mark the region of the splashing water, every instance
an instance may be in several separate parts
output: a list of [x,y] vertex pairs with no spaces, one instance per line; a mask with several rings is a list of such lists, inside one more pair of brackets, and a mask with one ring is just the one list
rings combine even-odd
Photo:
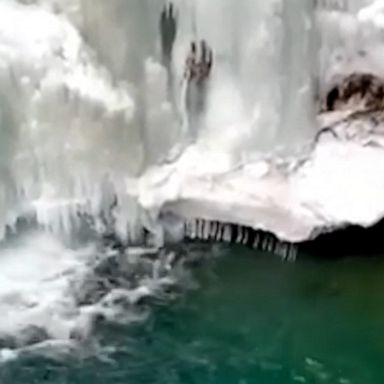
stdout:
[[0,278],[0,305],[3,315],[0,322],[0,336],[2,347],[2,358],[17,356],[19,349],[52,340],[61,341],[63,345],[71,341],[71,333],[74,329],[81,328],[84,333],[88,332],[90,324],[88,319],[80,313],[76,305],[75,299],[70,293],[70,286],[85,277],[89,270],[87,265],[96,251],[92,248],[73,251],[65,248],[53,238],[46,235],[36,234],[18,240],[17,245],[11,244],[2,247],[0,254],[2,272]]
[[98,345],[93,345],[92,333],[97,322],[111,322],[125,325],[145,320],[150,311],[145,301],[149,297],[167,298],[166,289],[185,281],[186,275],[182,266],[184,261],[176,258],[174,253],[168,252],[159,253],[153,250],[140,248],[130,248],[123,252],[119,252],[94,244],[73,248],[64,245],[52,236],[37,232],[32,232],[6,242],[0,250],[0,308],[2,315],[0,322],[0,361],[6,361],[28,354],[37,354],[66,353],[84,347],[89,354]]

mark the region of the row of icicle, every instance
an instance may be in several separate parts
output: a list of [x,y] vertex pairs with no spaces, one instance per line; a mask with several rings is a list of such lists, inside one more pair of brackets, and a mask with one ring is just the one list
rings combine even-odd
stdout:
[[186,239],[193,240],[213,241],[234,244],[240,244],[260,251],[273,253],[281,257],[282,259],[291,261],[295,260],[297,253],[297,246],[291,243],[282,241],[272,234],[244,226],[200,219],[187,221],[184,226],[184,234]]

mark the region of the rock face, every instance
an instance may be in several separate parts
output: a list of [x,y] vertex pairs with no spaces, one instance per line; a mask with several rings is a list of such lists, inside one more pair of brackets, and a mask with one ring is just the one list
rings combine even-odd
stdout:
[[370,73],[352,73],[329,90],[324,98],[322,105],[322,112],[327,112],[340,110],[357,112],[364,111],[373,111],[382,110],[384,106],[384,80]]

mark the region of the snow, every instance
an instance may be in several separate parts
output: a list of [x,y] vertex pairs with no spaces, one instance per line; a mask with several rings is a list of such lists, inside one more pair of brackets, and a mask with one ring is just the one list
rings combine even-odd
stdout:
[[82,97],[97,101],[110,108],[110,111],[126,109],[127,113],[132,112],[133,107],[131,99],[121,89],[119,94],[108,82],[101,70],[93,67],[86,53],[80,36],[76,30],[66,19],[56,15],[39,7],[31,6],[27,7],[4,1],[0,6],[0,65],[5,66],[15,65],[17,69],[22,66],[29,69],[24,79],[28,80],[27,75],[41,78],[34,79],[42,81],[44,86],[44,81],[51,86],[57,86],[64,83],[70,91],[77,92]]
[[384,178],[379,176],[384,174],[384,149],[379,146],[363,146],[360,140],[338,140],[325,137],[319,143],[304,164],[289,172],[267,161],[260,161],[232,168],[228,167],[229,158],[218,161],[219,156],[207,153],[196,147],[188,150],[177,163],[166,167],[154,168],[143,177],[140,184],[139,201],[144,208],[150,211],[169,211],[187,220],[200,218],[233,223],[273,232],[281,239],[294,242],[306,240],[322,230],[341,227],[347,224],[372,225],[384,216]]

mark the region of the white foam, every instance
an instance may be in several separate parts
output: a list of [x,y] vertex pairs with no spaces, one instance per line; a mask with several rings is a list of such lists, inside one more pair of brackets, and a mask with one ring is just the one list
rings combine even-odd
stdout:
[[[16,238],[0,247],[0,311],[2,315],[0,319],[0,363],[11,361],[27,354],[41,354],[51,358],[59,358],[75,352],[81,346],[92,346],[92,337],[95,326],[95,320],[100,317],[109,322],[124,324],[143,321],[149,315],[149,309],[135,304],[150,296],[164,297],[164,288],[178,283],[175,254],[158,254],[157,250],[140,248],[128,249],[125,255],[106,250],[101,252],[95,245],[74,249],[69,248],[51,235],[36,232]],[[117,280],[125,282],[120,284],[112,283]],[[153,257],[154,251],[158,257]],[[95,350],[89,353],[99,353]]]
[[32,326],[44,330],[50,339],[69,340],[71,332],[76,326],[80,316],[75,302],[75,298],[71,293],[71,286],[76,282],[83,279],[89,270],[88,264],[96,255],[95,250],[91,247],[75,251],[66,248],[52,237],[44,234],[34,234],[18,240],[16,245],[11,245],[4,247],[0,250],[0,264],[1,268],[0,281],[0,310],[2,314],[0,321],[0,336],[7,336],[22,337],[22,331],[26,330]]

